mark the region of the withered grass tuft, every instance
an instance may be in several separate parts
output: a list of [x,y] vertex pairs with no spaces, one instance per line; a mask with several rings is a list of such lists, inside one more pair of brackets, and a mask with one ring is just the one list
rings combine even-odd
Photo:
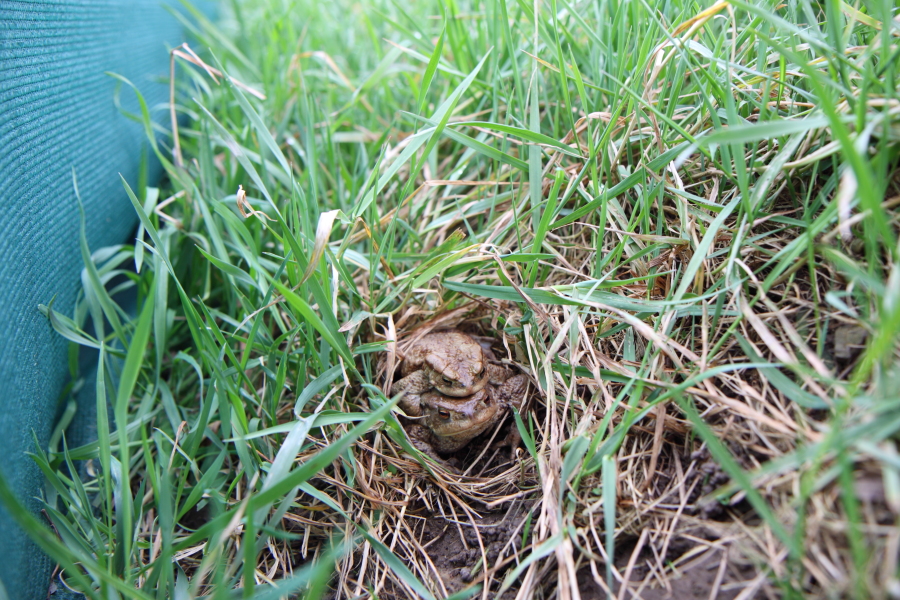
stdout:
[[[900,395],[900,249],[897,244],[900,20],[891,0],[769,3],[598,0],[361,2],[236,0],[216,26],[201,19],[195,42],[175,55],[175,112],[185,118],[175,155],[171,132],[159,133],[143,117],[169,178],[162,188],[127,190],[142,223],[135,246],[88,250],[84,295],[74,317],[47,311],[53,326],[75,344],[101,348],[98,380],[99,443],[36,454],[49,479],[47,511],[55,530],[17,514],[61,566],[63,581],[95,598],[373,597],[652,598],[896,597],[900,592]],[[419,455],[404,436],[385,381],[415,334],[450,325],[492,338],[497,356],[533,380],[522,410],[451,458],[459,473]],[[109,282],[138,290],[137,317],[118,309]],[[495,443],[512,426],[524,437],[514,460]],[[106,329],[83,331],[88,315]]]

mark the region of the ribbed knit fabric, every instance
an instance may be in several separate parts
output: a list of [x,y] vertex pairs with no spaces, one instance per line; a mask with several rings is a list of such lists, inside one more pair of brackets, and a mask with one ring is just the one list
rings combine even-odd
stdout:
[[[34,450],[34,434],[42,447],[47,444],[63,387],[67,381],[67,342],[55,333],[36,307],[56,297],[54,309],[70,315],[83,266],[79,246],[79,213],[72,183],[73,168],[77,175],[88,222],[88,239],[91,249],[130,241],[137,219],[118,178],[120,172],[135,186],[142,148],[146,146],[142,126],[124,116],[116,103],[117,82],[103,72],[110,71],[127,77],[140,88],[157,120],[165,124],[167,115],[159,106],[167,100],[168,49],[184,40],[181,26],[159,0],[69,0],[43,1],[1,0],[0,5],[0,437],[3,449],[0,471],[32,511],[39,510],[44,478],[26,453]],[[0,507],[0,578],[10,599],[45,599],[52,565]],[[121,88],[121,104],[128,112],[138,112],[132,91]],[[68,434],[71,440],[84,434],[86,411],[82,411]],[[159,178],[159,166],[151,160],[150,182]]]

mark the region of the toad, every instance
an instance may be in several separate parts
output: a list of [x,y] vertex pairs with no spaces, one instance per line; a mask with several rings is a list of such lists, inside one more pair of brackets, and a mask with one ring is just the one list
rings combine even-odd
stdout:
[[394,393],[405,390],[407,398],[412,398],[433,389],[447,396],[458,397],[470,396],[483,389],[487,383],[501,384],[509,377],[505,368],[489,363],[490,354],[472,336],[457,330],[448,330],[428,334],[412,347],[404,358],[401,367],[402,378],[392,385]]
[[489,384],[468,397],[463,398],[448,396],[436,391],[428,391],[419,395],[405,396],[398,405],[411,417],[419,417],[414,425],[406,427],[410,437],[416,448],[445,464],[436,453],[449,453],[458,450],[499,421],[507,407],[520,405],[524,397],[528,381],[526,375],[515,375],[499,385]]

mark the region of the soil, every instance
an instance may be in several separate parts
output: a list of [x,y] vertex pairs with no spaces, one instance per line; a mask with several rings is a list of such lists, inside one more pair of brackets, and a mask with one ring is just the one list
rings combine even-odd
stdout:
[[[720,551],[708,552],[668,579],[668,590],[651,577],[647,585],[641,585],[650,572],[646,564],[654,558],[646,549],[637,561],[632,571],[629,586],[631,593],[626,592],[625,597],[635,600],[706,600],[712,598],[727,600],[736,598],[757,573],[751,565],[739,566],[728,560],[718,588],[715,583],[719,577],[722,556]],[[440,575],[448,594],[460,591],[472,583],[472,570],[480,561],[481,553],[471,524],[459,527],[437,515],[433,515],[427,522],[421,542],[428,545],[426,550]],[[513,536],[516,544],[521,544],[521,529],[519,525],[528,508],[522,505],[509,514],[503,512],[485,513],[479,525],[489,564],[493,565],[502,549]],[[606,600],[607,595],[588,566],[578,572],[579,592],[583,600]],[[616,567],[620,573],[624,573],[631,551],[623,551]],[[502,594],[504,599],[514,599],[518,590],[514,587]],[[758,591],[744,598],[763,598],[763,592]],[[617,597],[621,586],[617,583],[612,589]],[[602,565],[598,565],[601,578],[605,576]],[[680,555],[686,548],[672,548]],[[499,572],[496,579],[502,580],[505,572]],[[488,598],[499,598],[493,593],[489,593]],[[477,578],[481,571],[479,567],[474,574]],[[510,554],[507,546],[504,557]],[[465,543],[459,533],[461,528]]]
[[[624,597],[634,600],[708,600],[712,598],[716,600],[734,600],[744,589],[745,583],[753,578],[755,571],[750,567],[738,568],[729,561],[717,590],[716,581],[719,576],[721,558],[721,552],[716,551],[705,554],[687,568],[680,571],[679,576],[669,576],[668,581],[669,588],[662,587],[655,581],[655,588],[648,585],[642,588],[641,583],[649,573],[648,568],[636,563],[631,575],[629,587],[632,593],[626,592]],[[584,569],[579,574],[579,590],[582,600],[606,600],[607,596],[603,588],[596,582],[590,569]],[[617,567],[620,573],[624,573],[629,557],[627,552],[623,552],[623,559]],[[763,597],[762,592],[746,596],[747,600]],[[613,587],[614,595],[618,597],[621,585],[617,584]],[[652,556],[648,555],[647,559],[652,561]]]
[[[728,560],[719,582],[722,557],[721,551],[711,551],[678,570],[677,576],[668,575],[665,588],[651,574],[648,564],[656,562],[651,550],[646,546],[632,568],[629,587],[632,593],[626,592],[625,597],[637,600],[662,600],[666,599],[705,600],[712,597],[729,600],[737,597],[759,572],[753,566],[736,564],[734,560]],[[458,524],[447,519],[441,514],[428,511],[421,503],[411,512],[425,519],[420,541],[434,565],[448,594],[453,594],[468,587],[480,577],[482,555],[475,529],[462,514]],[[477,527],[484,547],[488,565],[492,567],[512,554],[512,546],[522,548],[523,523],[535,500],[520,500],[492,511],[481,510]],[[705,449],[693,455],[684,455],[684,461],[697,460],[701,465],[694,477],[702,478],[702,484],[694,487],[693,502],[729,481],[728,476],[718,467]],[[454,466],[463,470],[469,468],[494,432],[490,431],[475,439],[470,447],[447,457]],[[606,599],[607,595],[589,567],[582,567],[578,573],[579,589],[583,600]],[[725,506],[713,501],[687,512],[697,513],[702,518],[717,521],[729,518]],[[624,575],[636,538],[617,541],[617,570]],[[488,452],[473,471],[489,472],[507,462],[508,457]],[[665,560],[671,561],[688,552],[696,543],[675,537]],[[501,581],[515,564],[511,563],[494,574],[494,581]],[[512,600],[518,592],[518,587],[514,586],[503,594],[502,598]],[[509,419],[498,434],[500,439],[512,424]],[[605,577],[604,565],[598,563],[600,577]],[[612,591],[618,597],[620,584],[616,583]],[[761,591],[744,598],[763,597]],[[546,597],[554,596],[552,590],[546,590]],[[492,591],[488,598],[499,598]],[[530,543],[530,536],[525,541],[526,548]]]
[[[429,515],[421,541],[440,574],[448,593],[452,594],[470,585],[482,572],[480,563],[482,556],[478,538],[480,534],[489,566],[494,566],[498,559],[508,557],[512,550],[511,545],[521,548],[523,532],[522,523],[531,507],[524,502],[517,502],[512,507],[492,512],[481,512],[477,534],[471,523],[455,523],[448,521],[438,514]],[[513,588],[502,596],[513,598],[517,590]],[[530,545],[530,533],[524,542]],[[491,593],[491,599],[497,597]]]

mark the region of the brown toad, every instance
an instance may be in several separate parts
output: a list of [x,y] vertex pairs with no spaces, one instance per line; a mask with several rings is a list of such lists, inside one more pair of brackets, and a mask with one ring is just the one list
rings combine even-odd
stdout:
[[414,425],[406,427],[410,438],[419,450],[439,460],[437,453],[449,453],[458,450],[499,421],[507,407],[520,405],[524,397],[528,381],[525,375],[515,375],[499,385],[489,384],[468,397],[451,397],[435,391],[429,391],[413,397],[414,401],[409,403],[407,395],[400,402],[400,406],[411,418],[419,417]]
[[483,389],[488,382],[499,384],[505,381],[508,375],[505,369],[489,363],[489,356],[479,343],[471,336],[458,330],[448,330],[427,334],[409,350],[401,365],[402,378],[393,385],[394,393],[404,391],[411,398],[433,389],[448,396],[459,397],[469,396]]

